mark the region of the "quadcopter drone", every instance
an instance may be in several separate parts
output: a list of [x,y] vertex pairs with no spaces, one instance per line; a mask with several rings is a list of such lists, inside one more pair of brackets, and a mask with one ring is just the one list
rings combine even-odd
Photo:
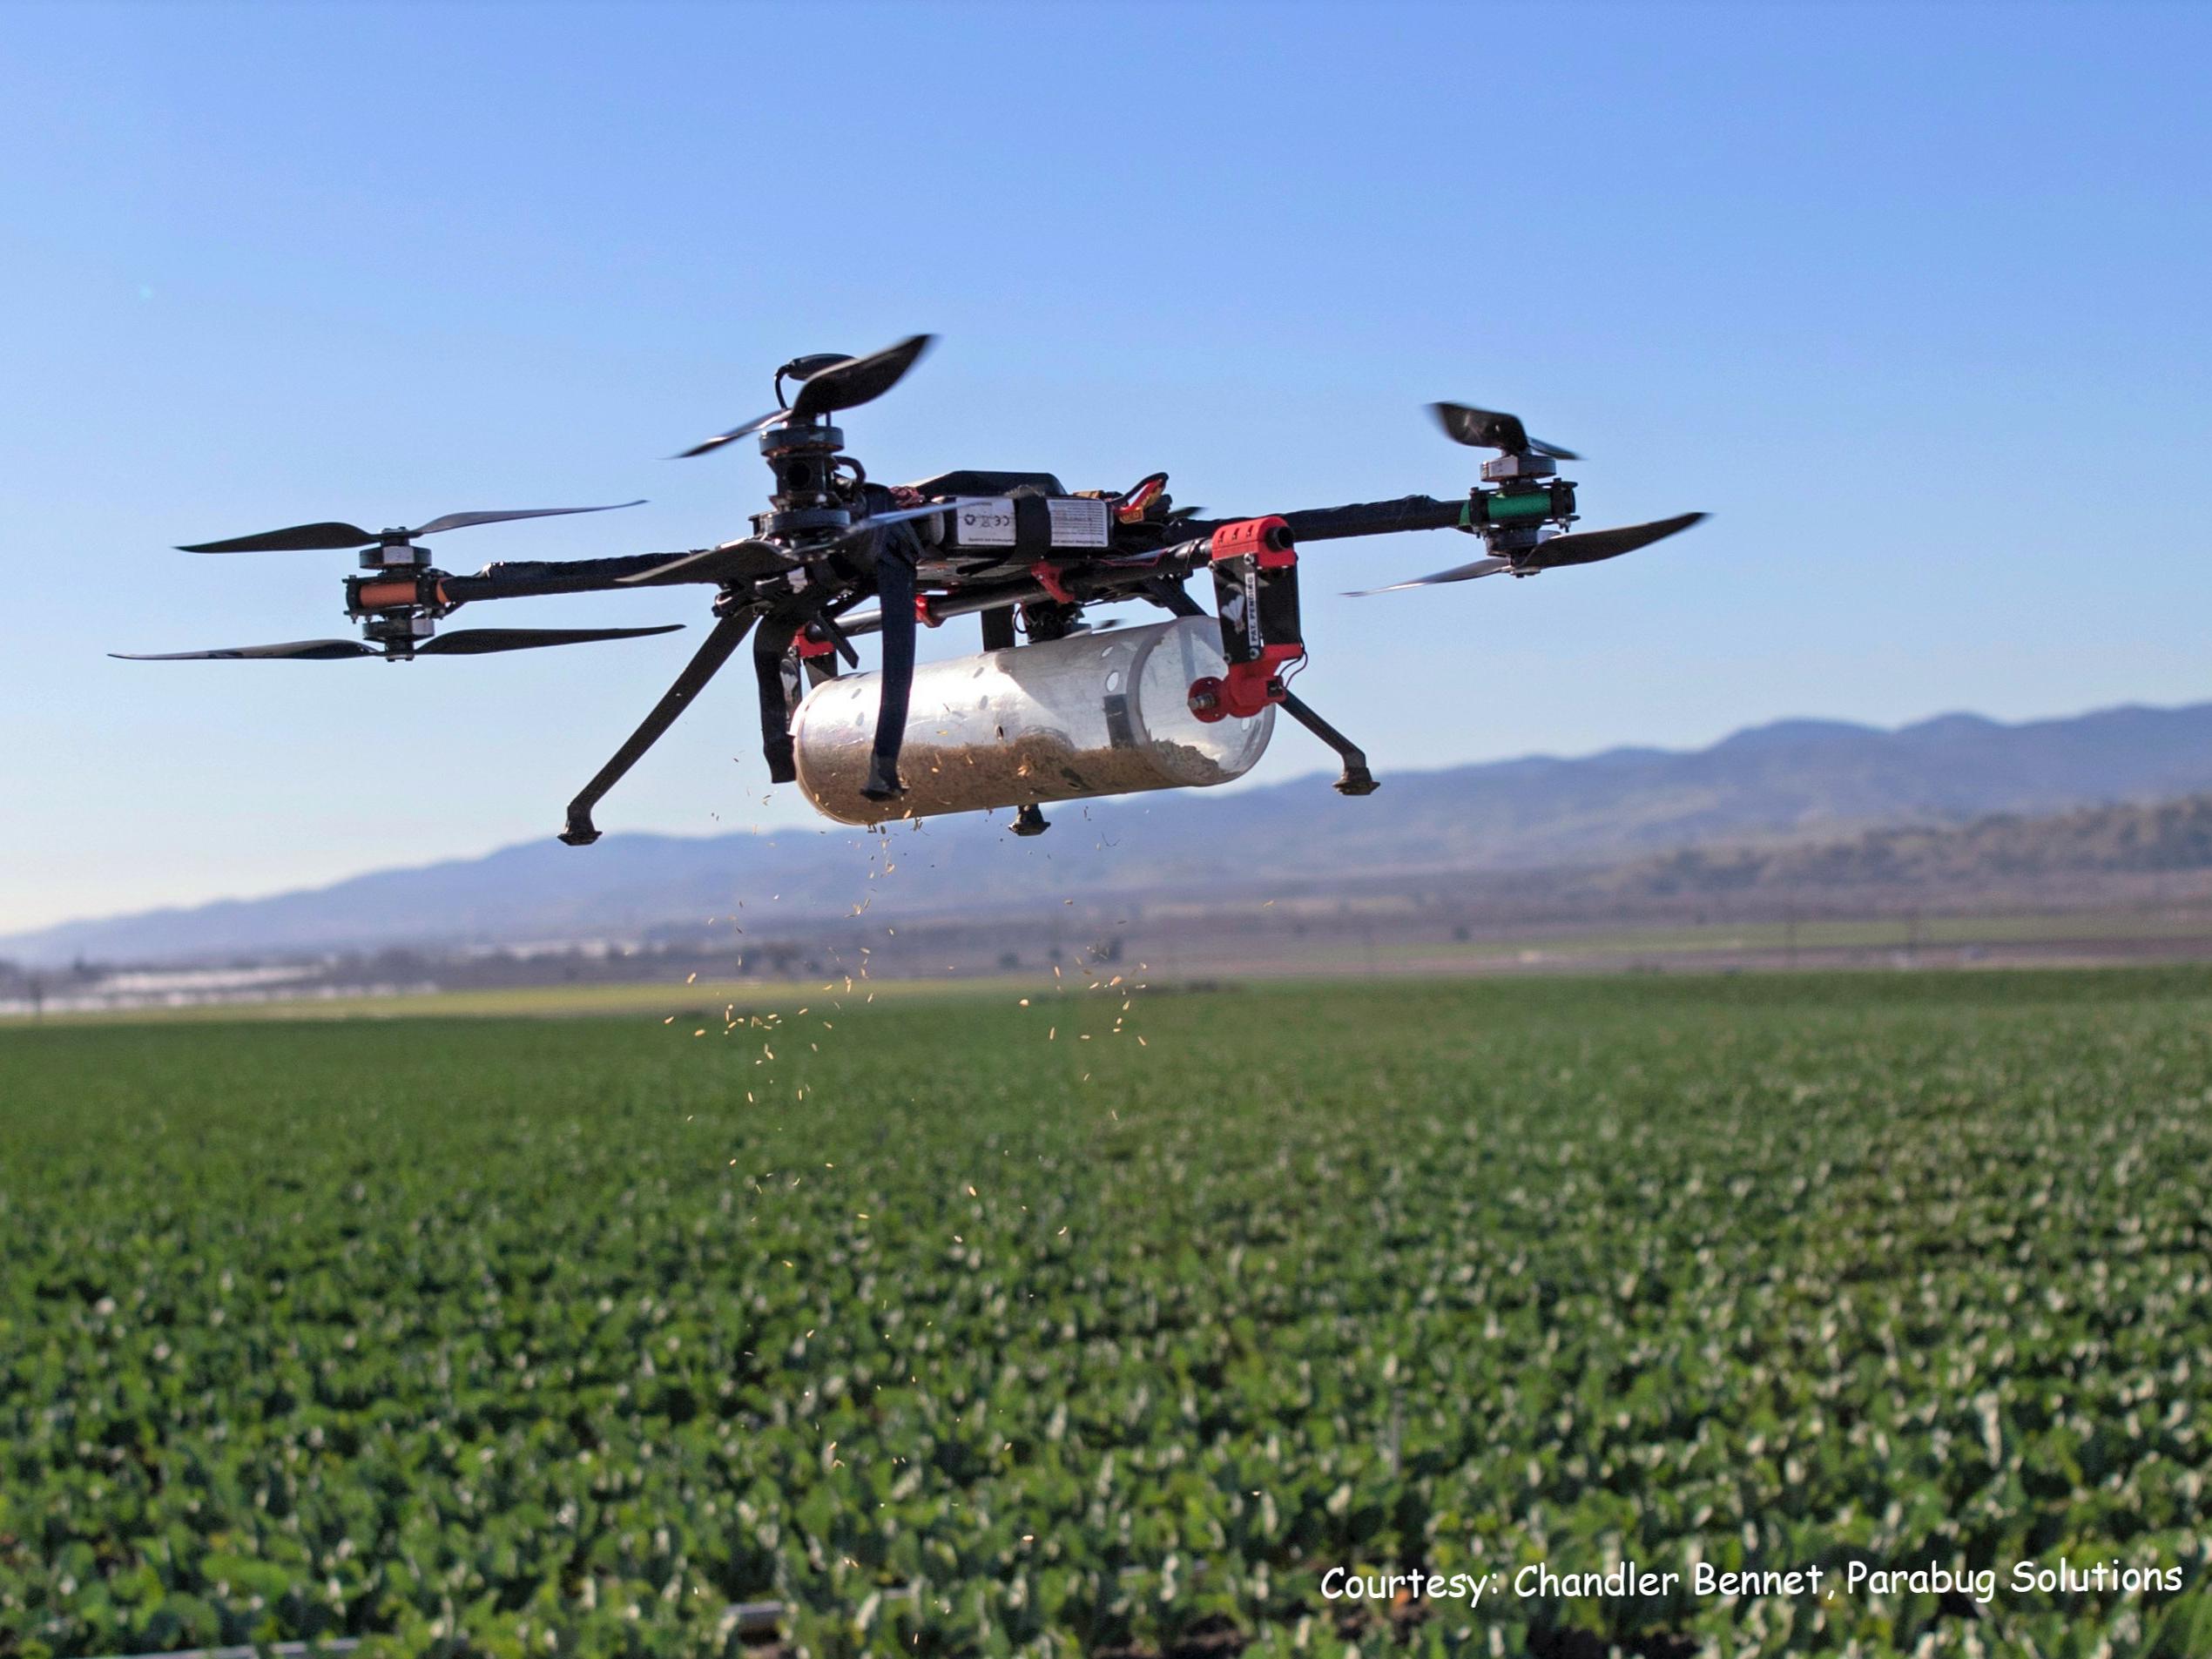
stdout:
[[[1573,452],[1532,438],[1516,416],[1447,402],[1433,406],[1446,435],[1496,454],[1463,498],[1420,496],[1231,519],[1174,506],[1159,472],[1122,491],[1070,491],[1049,473],[961,469],[897,487],[872,482],[830,416],[873,401],[897,385],[931,343],[923,334],[869,356],[802,355],[776,371],[777,408],[684,451],[697,457],[755,434],[775,488],[749,536],[702,550],[569,561],[496,563],[470,576],[438,570],[419,538],[475,525],[612,509],[607,507],[467,512],[375,534],[347,523],[319,523],[181,549],[194,553],[359,549],[361,573],[346,578],[346,609],[363,637],[132,657],[131,660],[412,658],[644,637],[678,627],[436,630],[462,605],[504,598],[698,583],[715,590],[711,631],[645,719],[569,805],[560,840],[581,846],[599,839],[593,809],[751,637],[764,754],[773,782],[797,782],[819,811],[853,824],[1008,806],[1017,835],[1042,832],[1044,802],[1229,780],[1258,761],[1279,708],[1341,758],[1340,793],[1366,796],[1378,787],[1361,750],[1287,689],[1305,655],[1298,599],[1298,548],[1310,542],[1413,530],[1458,529],[1482,539],[1484,557],[1357,596],[1600,562],[1648,546],[1700,522],[1699,512],[1622,529],[1575,532],[1576,487],[1556,474]],[[981,653],[916,667],[917,631],[973,614],[980,618]],[[1084,620],[1093,606],[1146,601],[1170,619],[1123,631]],[[879,668],[861,673],[856,638],[880,634]],[[1201,572],[1212,577],[1212,617],[1185,588]]]

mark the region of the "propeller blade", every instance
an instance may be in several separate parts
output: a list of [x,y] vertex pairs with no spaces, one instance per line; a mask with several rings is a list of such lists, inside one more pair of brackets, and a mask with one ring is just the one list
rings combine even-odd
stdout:
[[679,631],[683,624],[637,628],[547,630],[506,628],[480,628],[439,635],[415,647],[415,655],[475,655],[534,648],[646,637]]
[[867,357],[849,358],[819,371],[803,381],[792,403],[792,415],[807,418],[867,404],[891,390],[931,345],[934,336],[921,334]]
[[320,639],[192,651],[153,654],[110,653],[111,657],[123,660],[153,661],[261,659],[329,660],[382,654],[374,647],[357,640]]
[[377,536],[347,523],[321,522],[221,541],[180,546],[178,550],[197,553],[224,553],[268,550],[344,550],[374,544]]
[[399,542],[455,529],[505,521],[610,510],[644,504],[641,501],[575,509],[521,509],[454,513],[439,517],[417,529],[391,531],[381,536],[343,522],[322,522],[222,541],[182,546],[179,550],[198,553],[223,553],[271,550],[333,550],[367,547],[388,539]]
[[[749,538],[687,555],[644,572],[620,579],[622,585],[653,584],[672,581],[712,581],[727,583],[749,580],[792,568],[792,556],[767,543]],[[857,538],[871,530],[952,511],[951,503],[933,503],[918,507],[887,510],[860,519],[831,538],[833,543]]]
[[1518,416],[1449,402],[1437,402],[1431,406],[1447,435],[1460,444],[1514,453],[1532,451],[1559,460],[1578,460],[1581,457],[1566,448],[1530,438]]
[[791,559],[771,543],[747,538],[680,556],[645,571],[619,579],[619,585],[637,585],[674,581],[712,581],[725,583],[747,580],[791,568]]
[[1512,562],[1505,557],[1492,556],[1420,577],[1374,589],[1349,592],[1345,597],[1369,597],[1380,593],[1474,579],[1511,568]]
[[927,348],[934,337],[922,334],[867,357],[802,358],[785,367],[788,374],[818,362],[826,364],[803,380],[790,408],[777,410],[732,428],[679,453],[674,459],[703,455],[734,441],[783,421],[810,418],[865,404],[889,392]]
[[1699,511],[1639,525],[1561,535],[1545,541],[1515,558],[1494,556],[1413,580],[1348,595],[1353,597],[1467,580],[1509,570],[1524,573],[1602,561],[1641,549],[1692,527],[1709,516]]
[[679,453],[671,458],[690,458],[707,454],[732,442],[792,418],[792,411],[779,409],[730,429]]
[[644,503],[644,498],[626,502],[570,509],[517,509],[455,513],[443,516],[407,533],[409,539],[455,529],[499,522],[622,509]]
[[1521,568],[1540,570],[1599,562],[1641,549],[1692,527],[1707,516],[1703,512],[1693,512],[1644,524],[1585,532],[1570,532],[1544,541],[1521,558]]

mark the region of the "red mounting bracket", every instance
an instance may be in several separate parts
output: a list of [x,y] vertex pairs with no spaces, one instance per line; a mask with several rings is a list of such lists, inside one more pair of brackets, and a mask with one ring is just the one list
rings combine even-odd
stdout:
[[1226,665],[1223,675],[1198,679],[1190,688],[1190,707],[1198,718],[1210,722],[1231,717],[1251,718],[1286,698],[1284,671],[1306,656],[1299,629],[1295,543],[1285,518],[1275,516],[1230,523],[1214,531],[1208,543]]
[[1031,566],[1029,573],[1052,599],[1062,604],[1073,604],[1078,602],[1061,580],[1058,570],[1049,561],[1040,559]]

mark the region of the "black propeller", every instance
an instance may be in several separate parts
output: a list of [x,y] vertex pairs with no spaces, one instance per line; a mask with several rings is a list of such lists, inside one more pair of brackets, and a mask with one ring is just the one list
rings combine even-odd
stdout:
[[415,648],[415,654],[473,655],[550,646],[656,636],[683,630],[685,624],[633,628],[591,629],[528,629],[492,627],[462,630],[437,636]]
[[1516,561],[1521,569],[1541,570],[1599,562],[1634,551],[1693,527],[1709,516],[1703,512],[1693,512],[1638,525],[1564,534],[1544,541]]
[[1345,597],[1367,597],[1395,590],[1474,579],[1512,568],[1512,560],[1493,556],[1427,576],[1369,590],[1348,591]]
[[[639,574],[620,578],[621,585],[652,584],[674,581],[714,581],[726,583],[751,580],[792,567],[794,555],[758,539],[744,539],[685,556]],[[875,529],[953,510],[950,503],[936,503],[875,513],[830,534],[826,541],[805,551],[817,551],[842,541],[854,539]]]
[[864,405],[890,391],[931,345],[934,336],[920,334],[864,358],[849,358],[810,374],[800,385],[791,410],[795,416],[812,417]]
[[1472,447],[1494,448],[1508,453],[1536,453],[1558,460],[1577,460],[1581,457],[1568,449],[1530,438],[1517,415],[1448,402],[1437,402],[1431,406],[1446,434],[1455,442]]
[[228,540],[182,546],[178,550],[201,554],[273,550],[347,550],[381,544],[401,544],[420,536],[475,525],[537,517],[612,510],[643,504],[641,501],[575,509],[521,509],[454,513],[436,518],[418,528],[372,532],[349,523],[336,522],[314,523]]
[[1353,597],[1464,581],[1507,570],[1525,575],[1548,569],[1599,562],[1641,549],[1694,526],[1708,516],[1695,512],[1644,524],[1556,536],[1513,556],[1490,556],[1421,577],[1348,595]]
[[[412,655],[472,655],[658,635],[681,629],[682,624],[639,628],[556,630],[491,628],[464,630],[434,637],[412,648]],[[356,640],[323,639],[201,651],[157,654],[110,653],[119,659],[146,661],[260,659],[330,660],[386,655],[379,647]]]
[[802,358],[786,367],[786,374],[806,374],[791,407],[765,415],[714,436],[683,452],[677,458],[688,458],[709,453],[735,440],[782,421],[813,418],[868,403],[892,389],[931,345],[934,336],[921,334],[867,357]]
[[172,653],[109,653],[110,657],[123,660],[153,661],[257,659],[332,660],[347,658],[383,655],[381,651],[357,640],[321,639]]

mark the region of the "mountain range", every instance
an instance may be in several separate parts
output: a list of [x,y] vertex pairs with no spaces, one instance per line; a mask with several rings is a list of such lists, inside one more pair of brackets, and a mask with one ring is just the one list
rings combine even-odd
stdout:
[[1622,748],[1577,759],[1539,757],[1386,776],[1383,791],[1362,800],[1336,796],[1321,776],[1222,794],[1185,791],[1048,807],[1055,829],[1030,840],[1008,836],[1003,814],[895,826],[878,833],[843,828],[697,838],[613,833],[587,852],[536,841],[474,859],[376,872],[313,890],[78,921],[0,938],[0,957],[37,966],[81,959],[148,963],[402,947],[450,948],[671,934],[745,913],[759,924],[796,927],[834,916],[1035,913],[1042,906],[1224,898],[1360,875],[1588,868],[1683,849],[1817,840],[1883,826],[1960,825],[1992,814],[2033,814],[2212,792],[2212,703],[2168,709],[2133,706],[2017,725],[1957,713],[1892,730],[1831,720],[1789,720],[1748,729],[1697,752]]

